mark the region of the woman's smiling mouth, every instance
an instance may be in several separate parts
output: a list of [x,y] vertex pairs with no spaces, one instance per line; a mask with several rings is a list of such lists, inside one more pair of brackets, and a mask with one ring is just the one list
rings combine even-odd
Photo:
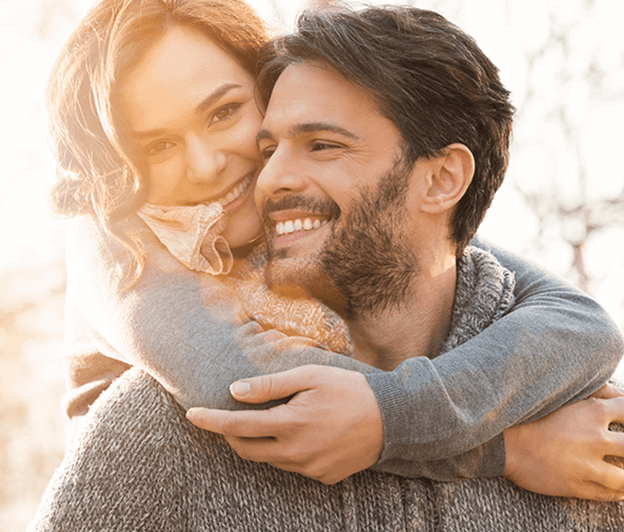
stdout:
[[243,195],[248,190],[252,180],[252,176],[249,176],[244,179],[224,196],[219,198],[215,201],[219,202],[224,208]]

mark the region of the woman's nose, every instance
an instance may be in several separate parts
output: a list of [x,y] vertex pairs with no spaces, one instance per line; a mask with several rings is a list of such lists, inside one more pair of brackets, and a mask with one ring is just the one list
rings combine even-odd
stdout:
[[198,138],[187,140],[186,179],[192,183],[201,183],[214,181],[218,177],[220,172],[226,167],[227,161],[227,157],[225,153],[219,149],[209,145]]

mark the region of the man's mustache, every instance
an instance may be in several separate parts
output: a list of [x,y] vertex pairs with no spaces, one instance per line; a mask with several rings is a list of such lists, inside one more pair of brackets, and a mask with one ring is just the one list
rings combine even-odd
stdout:
[[299,195],[297,196],[289,196],[276,200],[270,198],[266,200],[263,210],[263,216],[266,222],[268,222],[268,216],[271,212],[296,209],[308,212],[312,215],[319,215],[328,216],[333,219],[339,218],[341,214],[341,210],[333,200],[327,198],[323,199],[313,198]]

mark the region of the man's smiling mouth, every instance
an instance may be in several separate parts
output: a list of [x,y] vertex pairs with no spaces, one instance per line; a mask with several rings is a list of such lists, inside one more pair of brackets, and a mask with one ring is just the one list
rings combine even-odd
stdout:
[[291,220],[277,222],[276,227],[276,234],[279,236],[289,234],[300,231],[308,231],[319,228],[327,224],[327,220],[313,217],[308,217],[304,218],[299,218]]
[[336,203],[328,199],[317,199],[298,196],[289,196],[279,200],[267,199],[264,206],[264,223],[268,234],[273,230],[276,237],[291,237],[282,242],[290,241],[295,238],[315,231],[340,218],[340,209]]

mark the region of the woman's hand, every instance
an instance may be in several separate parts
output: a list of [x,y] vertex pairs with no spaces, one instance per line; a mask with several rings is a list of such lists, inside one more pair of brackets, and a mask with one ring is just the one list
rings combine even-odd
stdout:
[[[504,431],[507,459],[505,477],[522,488],[541,494],[606,501],[624,500],[624,470],[614,464],[624,464],[624,441],[624,433],[609,429],[610,423],[624,423],[624,397],[615,387],[605,386],[592,397],[562,408],[535,422],[510,428]],[[611,463],[605,461],[605,455]]]
[[383,449],[383,426],[381,414],[376,398],[365,377],[360,373],[333,367],[305,366],[288,371],[249,379],[235,383],[231,388],[234,399],[249,403],[262,403],[294,395],[287,403],[267,410],[230,411],[193,408],[188,411],[187,418],[199,428],[222,434],[235,451],[244,459],[268,463],[280,469],[296,472],[327,484],[333,484],[376,463]]

